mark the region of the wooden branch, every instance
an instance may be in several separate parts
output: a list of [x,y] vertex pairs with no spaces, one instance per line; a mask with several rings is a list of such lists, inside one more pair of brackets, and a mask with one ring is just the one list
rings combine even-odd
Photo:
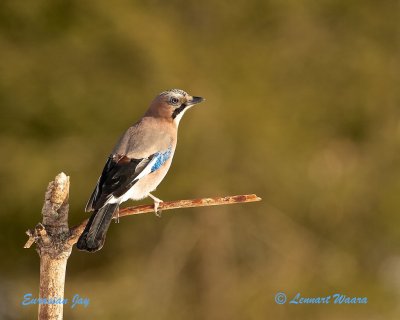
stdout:
[[[175,209],[212,206],[233,204],[253,202],[263,200],[255,194],[251,194],[249,195],[241,195],[221,197],[205,198],[194,199],[188,200],[182,200],[163,202],[159,204],[159,210],[163,211],[168,210]],[[148,213],[154,213],[154,205],[138,205],[140,206],[129,207],[119,210],[119,213],[114,215],[113,219],[132,215]],[[89,219],[85,219],[81,224],[71,228],[71,236],[68,240],[68,243],[71,245],[75,244],[83,231]]]
[[[37,251],[40,257],[40,280],[39,299],[55,299],[62,300],[64,296],[64,287],[67,262],[69,256],[72,250],[72,246],[65,241],[70,237],[70,232],[68,226],[68,210],[69,178],[64,173],[60,173],[48,186],[45,195],[45,199],[42,211],[43,218],[42,223],[38,223],[34,229],[27,231],[29,238],[24,247],[29,248],[35,241],[37,245]],[[38,319],[42,320],[46,319],[59,320],[63,319],[63,304],[60,303],[56,304],[38,304]]]
[[[83,231],[89,219],[87,219],[77,226],[68,229],[68,214],[69,206],[68,202],[69,192],[69,178],[63,172],[56,176],[55,180],[49,183],[45,196],[45,200],[42,212],[42,223],[38,223],[35,228],[31,229],[25,233],[30,237],[23,248],[29,248],[34,242],[40,257],[40,286],[39,299],[54,299],[61,302],[64,298],[64,290],[67,261],[74,245]],[[259,201],[262,199],[252,194],[234,196],[173,201],[160,203],[159,210],[168,210],[182,208],[212,206]],[[55,304],[39,304],[39,320],[61,320],[63,317],[63,303],[57,303]],[[121,217],[138,214],[154,212],[154,205],[142,205],[121,209],[114,219]]]

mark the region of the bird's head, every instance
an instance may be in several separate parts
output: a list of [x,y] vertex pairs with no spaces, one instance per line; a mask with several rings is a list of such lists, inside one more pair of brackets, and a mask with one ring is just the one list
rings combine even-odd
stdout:
[[197,104],[205,100],[204,98],[190,95],[184,91],[179,89],[172,89],[163,92],[158,95],[152,102],[146,114],[152,116],[165,118],[178,124],[183,115],[188,109]]

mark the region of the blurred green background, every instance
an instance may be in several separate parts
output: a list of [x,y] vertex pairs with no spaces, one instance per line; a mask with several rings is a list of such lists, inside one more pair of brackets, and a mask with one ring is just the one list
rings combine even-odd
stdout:
[[[399,158],[400,136],[400,1],[297,0],[181,1],[80,1],[52,0],[20,1],[2,0],[0,5],[0,87],[2,164],[0,168],[1,210],[0,319],[35,319],[37,306],[22,307],[23,294],[38,294],[39,259],[34,249],[24,250],[25,230],[39,222],[45,187],[62,170],[71,177],[70,224],[75,225],[88,215],[82,211],[108,155],[120,134],[140,117],[156,94],[170,88],[181,88],[194,95],[204,96],[208,101],[188,111],[181,123],[178,148],[171,171],[154,194],[164,200],[256,193],[263,198],[262,203],[166,212],[161,219],[148,215],[124,218],[120,224],[111,226],[105,247],[94,255],[73,250],[68,265],[65,296],[71,299],[75,293],[91,299],[88,308],[65,306],[65,319],[282,319],[400,319],[400,163]],[[368,297],[367,305],[276,305],[274,295],[282,290],[291,298],[299,291],[303,296],[326,296],[337,292],[352,296]]]

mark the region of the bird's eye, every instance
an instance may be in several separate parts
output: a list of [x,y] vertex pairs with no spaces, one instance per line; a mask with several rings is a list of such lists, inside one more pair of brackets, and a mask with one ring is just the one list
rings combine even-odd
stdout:
[[174,105],[175,105],[179,103],[179,99],[175,97],[173,97],[170,99],[170,103]]

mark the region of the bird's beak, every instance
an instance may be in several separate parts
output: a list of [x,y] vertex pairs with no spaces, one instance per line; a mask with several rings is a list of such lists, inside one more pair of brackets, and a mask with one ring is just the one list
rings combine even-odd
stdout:
[[188,106],[191,106],[202,102],[206,100],[205,99],[201,97],[194,96],[186,102],[187,107]]

